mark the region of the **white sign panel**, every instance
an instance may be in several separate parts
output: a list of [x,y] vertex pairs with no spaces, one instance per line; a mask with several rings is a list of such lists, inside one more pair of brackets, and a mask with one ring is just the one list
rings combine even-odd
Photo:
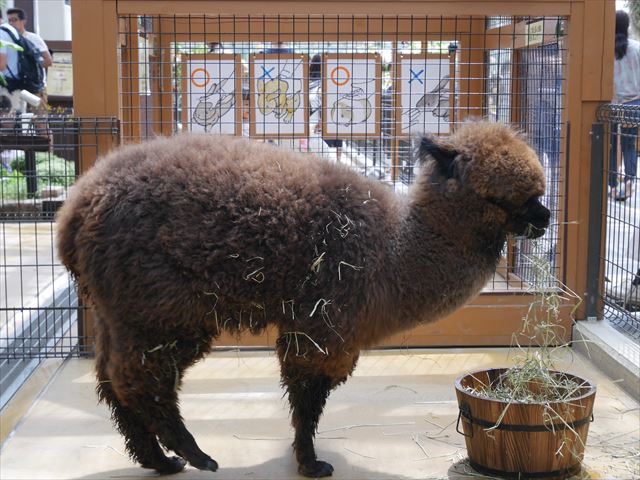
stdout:
[[375,136],[380,135],[381,99],[381,66],[379,54],[350,54],[348,55],[327,55],[324,62],[323,77],[323,138],[347,138]]
[[427,132],[436,133],[449,133],[450,128],[452,105],[453,66],[448,56],[432,55],[427,56],[413,55],[403,55],[398,58],[396,66],[396,83],[397,87],[396,98],[397,111],[400,117],[397,123],[397,136],[405,136]]
[[250,125],[251,136],[281,137],[289,137],[308,136],[308,56],[295,54],[261,54],[253,56],[250,65],[251,92]]
[[241,135],[240,111],[241,107],[241,69],[239,56],[231,55],[192,55],[186,57],[184,65],[184,74],[182,79],[183,101],[183,107],[182,118],[185,129],[194,132],[200,132]]

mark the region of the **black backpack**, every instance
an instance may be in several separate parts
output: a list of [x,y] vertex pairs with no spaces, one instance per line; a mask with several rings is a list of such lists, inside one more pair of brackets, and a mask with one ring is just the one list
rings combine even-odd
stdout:
[[36,48],[34,44],[24,37],[20,35],[17,39],[7,27],[0,27],[3,30],[9,34],[15,44],[22,47],[23,51],[18,51],[18,72],[9,71],[14,78],[6,78],[9,91],[20,90],[26,90],[32,93],[36,94],[44,89],[44,70],[43,66],[44,60],[41,52]]

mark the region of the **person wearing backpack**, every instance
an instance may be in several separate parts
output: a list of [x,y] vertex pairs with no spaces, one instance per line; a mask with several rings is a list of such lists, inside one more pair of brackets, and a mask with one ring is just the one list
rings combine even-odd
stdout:
[[8,88],[8,83],[13,76],[10,72],[18,72],[18,54],[17,48],[12,39],[20,34],[9,24],[3,22],[2,11],[0,8],[0,38],[0,108],[3,110],[11,110],[14,105],[20,105],[24,102],[19,98],[19,91],[10,91]]
[[46,84],[46,70],[52,63],[52,59],[47,46],[43,39],[36,33],[27,31],[25,27],[27,18],[25,11],[19,8],[11,8],[7,10],[8,23],[16,29],[20,37],[14,39],[15,43],[23,47],[23,51],[19,53],[18,57],[19,63],[19,77],[20,81],[16,87],[26,90],[40,97],[42,100],[36,109],[36,113],[46,114],[47,105]]

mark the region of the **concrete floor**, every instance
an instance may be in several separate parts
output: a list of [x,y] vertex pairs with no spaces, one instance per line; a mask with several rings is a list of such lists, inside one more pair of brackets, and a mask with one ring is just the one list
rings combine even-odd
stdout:
[[[426,479],[483,477],[473,472],[465,462],[466,453],[463,437],[454,431],[458,411],[453,384],[456,377],[471,370],[504,365],[511,363],[507,349],[369,351],[362,357],[354,377],[332,394],[320,423],[317,444],[318,456],[335,466],[334,479]],[[189,467],[175,479],[299,479],[291,450],[292,432],[289,426],[287,404],[279,387],[277,361],[272,352],[216,352],[189,370],[181,396],[182,412],[200,447],[220,463],[219,472],[201,472]],[[28,399],[27,388],[2,411],[0,419],[6,426],[18,422],[5,441],[0,453],[0,475],[1,479],[114,479],[155,477],[154,473],[136,466],[125,456],[123,441],[111,424],[106,407],[97,404],[91,360],[72,359],[62,363],[53,378],[33,401]],[[595,407],[595,421],[591,424],[582,478],[640,478],[640,406],[586,359],[567,349],[558,367],[584,376],[598,385]]]

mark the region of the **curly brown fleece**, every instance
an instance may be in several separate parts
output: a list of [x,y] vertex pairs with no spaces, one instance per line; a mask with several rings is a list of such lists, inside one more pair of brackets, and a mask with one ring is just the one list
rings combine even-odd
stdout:
[[[187,461],[198,468],[215,470],[218,464],[199,449],[180,417],[176,396],[185,370],[210,350],[213,340],[224,330],[257,332],[274,323],[280,332],[276,347],[282,367],[282,381],[288,392],[296,434],[294,446],[302,475],[330,476],[332,466],[316,459],[312,440],[328,393],[352,373],[360,351],[399,331],[443,317],[476,295],[493,273],[508,233],[540,235],[548,225],[549,213],[537,200],[544,192],[544,175],[536,154],[509,128],[492,122],[467,123],[446,140],[423,138],[420,155],[426,162],[409,196],[397,196],[385,185],[325,160],[237,137],[184,135],[123,148],[102,159],[80,179],[57,217],[59,255],[93,305],[96,315],[96,361],[99,397],[108,403],[132,457],[146,467],[166,473],[179,471]],[[157,441],[180,456],[167,459]]]

